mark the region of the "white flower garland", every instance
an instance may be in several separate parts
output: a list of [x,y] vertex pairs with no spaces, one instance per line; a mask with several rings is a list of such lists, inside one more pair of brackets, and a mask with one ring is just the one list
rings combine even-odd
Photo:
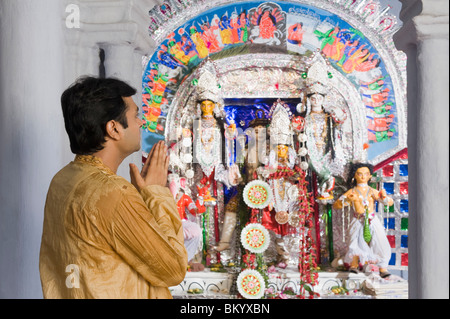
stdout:
[[253,223],[248,225],[242,230],[241,235],[241,242],[244,248],[249,251],[253,253],[262,253],[267,250],[270,243],[270,235],[267,229],[262,225],[257,223]]
[[244,201],[248,207],[256,209],[263,209],[267,207],[272,200],[272,194],[271,190],[270,185],[263,181],[258,180],[254,180],[246,185],[244,189],[243,196]]
[[265,289],[265,283],[264,279],[258,271],[249,269],[246,269],[239,274],[237,281],[237,287],[239,292],[244,298],[249,299],[260,299],[264,297]]

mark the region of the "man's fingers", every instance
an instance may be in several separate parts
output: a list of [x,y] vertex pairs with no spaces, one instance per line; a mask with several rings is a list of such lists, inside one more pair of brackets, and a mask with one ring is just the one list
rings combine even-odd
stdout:
[[130,168],[130,173],[131,183],[139,190],[142,183],[142,178],[139,171],[138,167],[134,164],[131,163],[129,166]]
[[158,150],[160,148],[162,141],[158,141],[160,142],[155,143],[152,148],[142,170],[141,176],[145,177],[147,174],[150,166],[155,164],[156,163],[155,159],[157,158]]
[[164,171],[168,171],[170,161],[170,157],[168,156],[166,156],[165,165],[164,169],[166,170]]
[[149,154],[148,158],[150,158],[150,160],[153,156],[155,150],[157,146],[160,142],[158,142],[154,144]]

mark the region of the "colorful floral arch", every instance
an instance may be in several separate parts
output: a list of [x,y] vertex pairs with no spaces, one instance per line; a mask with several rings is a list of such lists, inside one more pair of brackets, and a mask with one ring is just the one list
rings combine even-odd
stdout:
[[[170,140],[171,131],[176,125],[180,111],[184,106],[192,90],[191,82],[199,64],[208,57],[217,62],[219,75],[222,75],[224,98],[229,100],[273,98],[298,99],[301,87],[301,77],[311,60],[319,53],[329,64],[338,83],[333,87],[345,102],[352,118],[352,125],[348,134],[352,136],[353,160],[367,160],[374,164],[381,163],[406,148],[406,59],[404,54],[395,49],[392,38],[398,27],[396,18],[390,15],[377,0],[343,0],[287,1],[170,0],[150,11],[150,35],[157,44],[155,52],[146,59],[143,75],[143,108],[145,121],[142,144],[144,152],[148,152],[156,140]],[[255,73],[263,76],[258,83]],[[263,82],[262,78],[274,80]],[[252,88],[249,83],[255,84]]]

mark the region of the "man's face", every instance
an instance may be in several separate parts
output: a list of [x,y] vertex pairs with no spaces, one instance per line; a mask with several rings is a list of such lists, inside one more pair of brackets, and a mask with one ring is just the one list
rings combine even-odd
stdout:
[[357,183],[359,184],[363,184],[368,183],[368,182],[371,178],[371,176],[369,168],[365,167],[360,167],[356,172],[354,177]]
[[135,103],[131,97],[122,97],[127,107],[126,112],[126,116],[128,127],[124,131],[123,146],[123,150],[127,153],[131,154],[135,152],[140,150],[141,146],[141,129],[143,122],[140,116],[139,107]]

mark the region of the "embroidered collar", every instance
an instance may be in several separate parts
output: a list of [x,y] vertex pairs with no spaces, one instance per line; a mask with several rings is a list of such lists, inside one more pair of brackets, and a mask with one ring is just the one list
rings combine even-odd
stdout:
[[110,168],[105,165],[101,159],[92,155],[76,155],[74,162],[79,163],[87,164],[98,168],[106,173],[110,174],[115,175],[115,174]]

